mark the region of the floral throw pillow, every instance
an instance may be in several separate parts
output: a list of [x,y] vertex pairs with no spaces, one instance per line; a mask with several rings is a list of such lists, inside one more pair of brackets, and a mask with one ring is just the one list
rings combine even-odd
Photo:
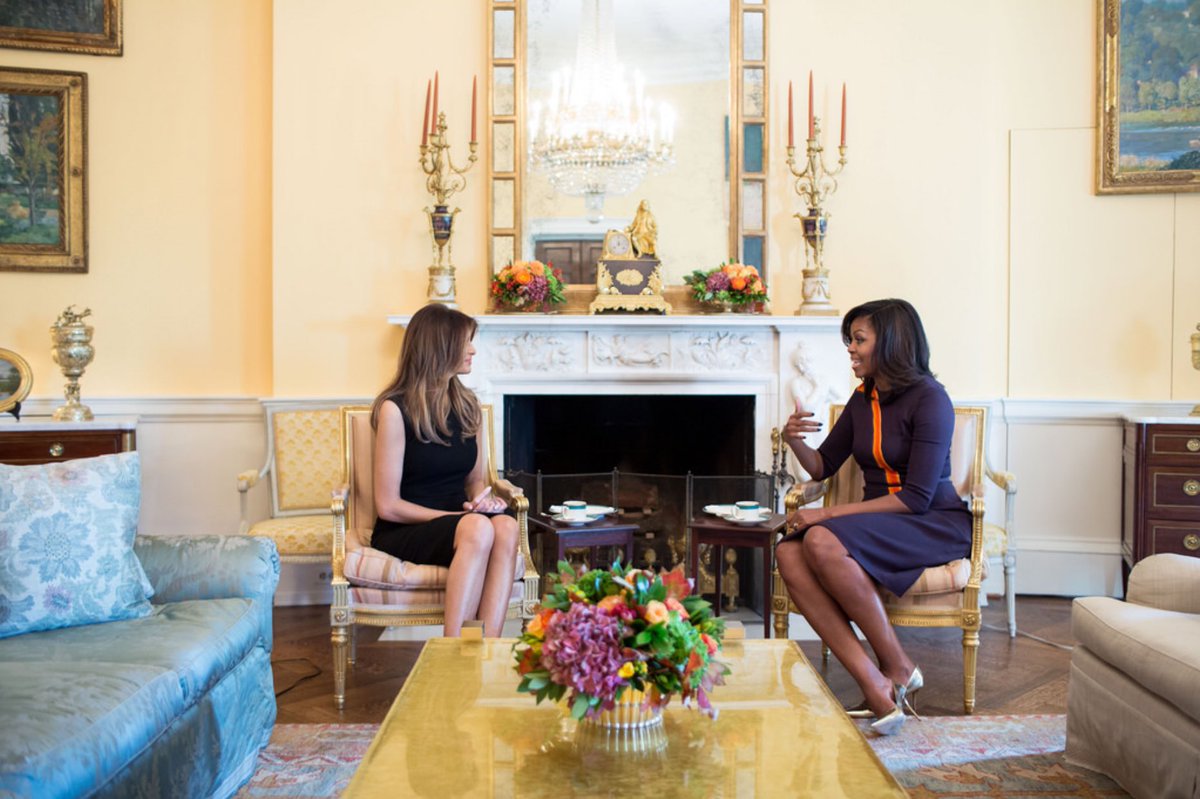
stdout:
[[26,467],[0,464],[0,638],[33,631],[145,616],[150,613],[151,586],[133,550],[140,500],[140,470],[137,452]]

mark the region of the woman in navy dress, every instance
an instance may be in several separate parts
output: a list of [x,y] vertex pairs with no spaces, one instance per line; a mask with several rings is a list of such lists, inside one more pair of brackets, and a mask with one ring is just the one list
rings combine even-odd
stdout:
[[464,619],[481,619],[486,637],[499,637],[512,590],[518,545],[518,528],[514,518],[503,514],[507,503],[485,493],[485,466],[477,438],[482,416],[477,398],[458,378],[470,372],[474,350],[472,340],[478,326],[469,316],[440,304],[429,304],[413,315],[405,334],[396,375],[374,401],[371,421],[376,431],[373,485],[377,517],[370,546],[409,562],[449,567],[445,599],[445,636],[459,636]]
[[[851,455],[865,474],[863,501],[821,508],[800,508],[788,519],[789,531],[777,548],[778,569],[797,608],[861,686],[877,734],[893,734],[903,725],[905,700],[923,686],[923,675],[902,648],[876,590],[880,584],[898,596],[906,592],[926,568],[969,556],[971,541],[971,515],[950,481],[950,449],[955,413],[945,389],[935,380],[929,368],[929,347],[919,316],[909,302],[890,298],[860,305],[845,315],[841,329],[855,375],[862,380],[823,443],[815,450],[804,442],[805,435],[821,428],[799,404],[785,426],[785,437],[804,469],[817,481],[832,476]],[[849,624],[858,624],[879,661],[873,663]]]

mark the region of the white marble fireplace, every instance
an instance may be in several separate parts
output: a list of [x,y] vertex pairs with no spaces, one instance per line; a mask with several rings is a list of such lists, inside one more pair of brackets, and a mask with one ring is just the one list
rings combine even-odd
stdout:
[[[771,430],[782,425],[798,399],[824,419],[829,403],[845,401],[852,387],[852,377],[840,335],[840,317],[802,317],[730,314],[694,316],[505,314],[477,316],[476,354],[472,374],[465,380],[484,402],[503,409],[506,395],[741,395],[755,398],[754,468],[768,473],[772,468]],[[388,318],[390,324],[406,326],[410,315],[395,315]],[[503,413],[496,414],[498,441],[504,442]],[[503,447],[497,446],[497,456],[502,458]]]

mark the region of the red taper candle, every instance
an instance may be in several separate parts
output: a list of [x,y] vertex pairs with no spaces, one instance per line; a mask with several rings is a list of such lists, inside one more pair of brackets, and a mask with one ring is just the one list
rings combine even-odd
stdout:
[[427,82],[427,90],[424,109],[424,119],[423,123],[421,144],[424,148],[427,144],[430,125],[431,94],[432,82],[431,80]]
[[430,134],[433,135],[437,133],[439,98],[439,81],[438,72],[435,71],[433,94],[432,119],[430,129]]
[[843,82],[841,115],[841,129],[840,144],[843,148],[846,144],[846,84]]
[[[471,108],[471,131],[470,142],[477,142],[476,132],[477,112],[477,76],[473,76]],[[844,137],[844,123],[843,125],[843,139]],[[844,116],[844,103],[843,105],[843,118]]]
[[[809,70],[809,139],[816,139],[816,128],[814,120],[812,117],[812,70]],[[433,91],[433,112],[436,116],[438,105],[438,92]]]
[[793,107],[793,88],[792,81],[789,81],[788,96],[788,147],[794,147]]

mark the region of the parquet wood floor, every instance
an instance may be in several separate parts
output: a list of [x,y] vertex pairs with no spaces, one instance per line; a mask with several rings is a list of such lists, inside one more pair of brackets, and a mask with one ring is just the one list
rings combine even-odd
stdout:
[[[358,662],[348,671],[346,707],[339,713],[332,702],[332,661],[327,606],[276,607],[273,661],[280,723],[380,723],[417,659],[422,642],[378,642],[379,629],[364,627],[359,629]],[[978,661],[976,714],[1026,714],[1065,713],[1069,652],[1022,636],[1010,640],[1005,629],[1003,602],[995,599],[985,611]],[[923,715],[958,715],[962,713],[961,633],[948,629],[921,630],[898,628],[900,639],[925,676],[925,687],[918,696],[917,709]],[[1019,630],[1070,646],[1070,598],[1021,596],[1017,606]],[[801,642],[802,649],[843,703],[855,705],[862,699],[852,679],[834,658],[822,666],[819,641]]]

